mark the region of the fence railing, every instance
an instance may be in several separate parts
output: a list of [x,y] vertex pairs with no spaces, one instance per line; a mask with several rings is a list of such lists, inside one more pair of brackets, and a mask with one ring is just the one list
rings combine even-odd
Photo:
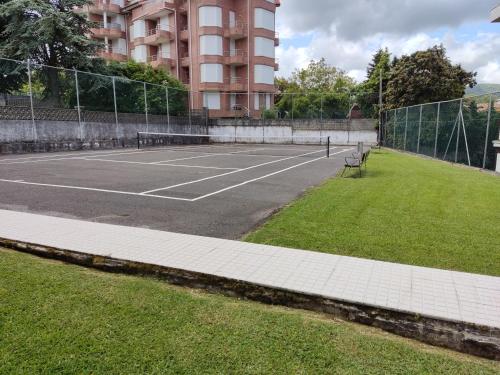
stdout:
[[32,120],[32,140],[37,141],[37,122],[46,121],[77,121],[83,135],[84,123],[89,121],[107,123],[114,122],[118,130],[118,123],[140,122],[148,128],[150,123],[165,122],[168,130],[172,117],[177,122],[188,122],[189,126],[205,125],[208,119],[199,117],[190,110],[190,94],[188,90],[157,84],[153,84],[115,76],[110,76],[73,69],[56,68],[27,61],[20,61],[0,58],[0,120]]
[[387,111],[383,115],[383,123],[381,135],[383,146],[429,156],[435,158],[485,169],[494,169],[496,156],[492,141],[499,139],[500,115],[500,91],[488,94],[466,97],[459,99],[406,107]]

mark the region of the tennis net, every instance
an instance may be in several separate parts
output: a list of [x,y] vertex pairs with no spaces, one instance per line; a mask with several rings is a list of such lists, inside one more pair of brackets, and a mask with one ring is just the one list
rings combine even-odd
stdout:
[[138,149],[152,148],[167,148],[177,150],[195,149],[207,154],[211,152],[244,153],[262,155],[279,156],[308,154],[309,150],[311,155],[318,154],[313,151],[319,151],[324,150],[326,156],[329,157],[331,148],[330,137],[326,136],[263,136],[229,135],[185,134],[147,132],[137,132],[137,145]]

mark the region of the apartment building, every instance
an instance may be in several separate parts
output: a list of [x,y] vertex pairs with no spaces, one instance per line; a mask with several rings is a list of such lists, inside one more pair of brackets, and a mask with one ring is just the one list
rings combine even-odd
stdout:
[[274,75],[278,67],[275,57],[275,47],[279,45],[279,38],[275,30],[275,13],[280,4],[278,0],[95,0],[93,4],[77,10],[84,13],[98,25],[91,30],[91,37],[102,40],[105,46],[99,53],[101,57],[111,60],[124,61],[130,58],[136,61],[150,64],[155,67],[165,69],[185,83],[191,92],[190,104],[193,109],[208,107],[212,117],[232,117],[246,115],[258,118],[264,109],[270,109],[274,100]]

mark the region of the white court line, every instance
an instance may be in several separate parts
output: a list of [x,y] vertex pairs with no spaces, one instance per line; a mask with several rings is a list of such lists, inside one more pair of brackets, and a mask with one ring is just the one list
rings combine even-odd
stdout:
[[[230,190],[246,185],[253,182],[257,181],[279,174],[298,167],[326,158],[326,155],[318,158],[314,159],[298,164],[292,166],[284,169],[267,174],[263,176],[245,181],[241,183],[230,186],[208,194],[195,198],[191,201],[195,202],[221,193]],[[347,149],[330,155],[336,155],[353,149]]]
[[280,159],[267,162],[245,168],[235,171],[233,171],[217,175],[196,180],[183,183],[161,188],[151,190],[140,193],[143,194],[148,194],[160,191],[167,190],[178,187],[196,183],[201,182],[208,180],[225,176],[232,174],[241,172],[271,164],[296,158],[314,154],[316,153],[325,152],[325,150],[316,151],[303,154]]
[[[111,190],[94,188],[65,185],[50,184],[30,182],[25,181],[21,180],[14,180],[0,179],[0,182],[14,183],[19,184],[39,186],[47,187],[51,187],[71,189],[80,190],[102,192],[118,194],[136,196],[144,197],[144,194],[124,191]],[[172,197],[156,195],[146,195],[149,197],[159,198],[171,200],[175,200],[192,202],[194,200],[186,198]]]
[[[301,163],[254,179],[248,180],[238,184],[192,199],[158,195],[151,194],[122,191],[103,189],[93,188],[74,186],[29,182],[22,180],[14,180],[0,179],[0,182],[12,183],[26,185],[72,189],[77,190],[101,192],[133,196],[157,198],[169,200],[174,200],[188,202],[195,202],[200,200],[223,192],[229,190],[260,180],[264,179],[269,177],[292,169],[319,160],[326,158],[322,157],[318,158]],[[330,155],[336,155],[345,152],[353,150],[352,148],[340,151]],[[225,175],[231,174],[234,172],[230,172],[221,175],[213,176],[218,177]],[[282,159],[287,160],[292,158]]]
[[206,166],[189,165],[177,164],[170,164],[164,163],[160,164],[155,162],[155,163],[140,162],[128,161],[117,160],[101,159],[92,158],[92,159],[85,158],[81,158],[77,160],[93,161],[97,161],[115,163],[120,163],[140,165],[159,166],[183,167],[188,168],[210,169],[221,170],[239,170],[239,168],[220,167]]

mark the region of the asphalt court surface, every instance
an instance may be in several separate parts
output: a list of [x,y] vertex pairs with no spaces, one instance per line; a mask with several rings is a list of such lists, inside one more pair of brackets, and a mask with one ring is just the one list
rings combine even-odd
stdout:
[[0,156],[0,208],[72,218],[223,238],[236,239],[253,228],[277,209],[290,202],[306,190],[335,175],[343,166],[344,158],[355,150],[349,146],[331,146],[330,158],[326,158],[326,145],[232,145],[208,145],[174,146],[138,150],[126,149]]

